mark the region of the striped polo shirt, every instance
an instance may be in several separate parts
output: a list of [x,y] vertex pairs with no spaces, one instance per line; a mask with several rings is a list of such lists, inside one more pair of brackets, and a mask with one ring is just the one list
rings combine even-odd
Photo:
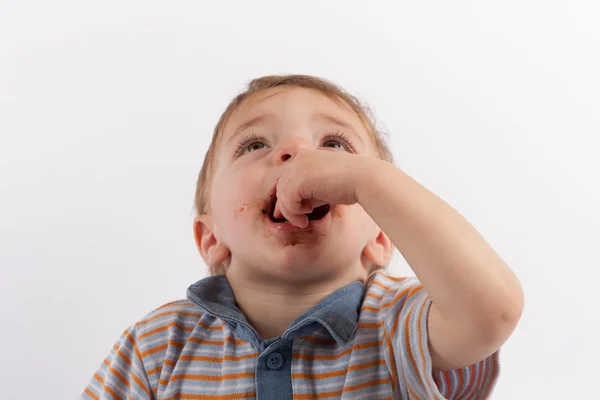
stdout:
[[124,331],[82,394],[82,399],[249,399],[270,400],[299,399],[483,399],[489,397],[499,373],[498,352],[475,364],[461,369],[434,373],[428,346],[426,318],[431,301],[416,278],[396,278],[380,270],[367,286],[357,281],[337,290],[294,321],[280,337],[264,340],[249,323],[236,305],[234,294],[224,275],[206,277],[189,287],[186,299],[164,305]]

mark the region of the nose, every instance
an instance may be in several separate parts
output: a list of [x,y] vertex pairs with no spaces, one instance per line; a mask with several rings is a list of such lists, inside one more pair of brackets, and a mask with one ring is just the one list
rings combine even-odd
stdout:
[[298,138],[292,138],[281,144],[275,153],[276,160],[276,164],[281,164],[290,161],[301,151],[308,149],[310,146],[305,140]]

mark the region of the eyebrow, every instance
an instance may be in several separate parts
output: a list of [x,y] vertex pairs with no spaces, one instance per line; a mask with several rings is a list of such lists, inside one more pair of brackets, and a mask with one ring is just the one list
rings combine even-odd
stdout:
[[[331,115],[323,113],[317,113],[313,115],[313,120],[325,122],[331,124],[336,125],[349,131],[355,135],[361,142],[364,146],[364,142],[361,136],[355,131],[351,125],[345,122],[341,119],[335,117]],[[262,114],[252,118],[244,122],[237,127],[233,134],[229,137],[228,142],[232,141],[238,134],[247,129],[265,122],[276,118],[277,117],[273,114],[266,113],[268,114]]]
[[233,134],[229,137],[228,142],[232,140],[241,132],[251,127],[258,125],[267,121],[268,120],[272,120],[275,116],[272,114],[262,114],[252,118],[246,121],[237,127]]
[[314,114],[313,119],[322,121],[339,126],[351,132],[364,144],[362,137],[354,129],[351,125],[331,115],[323,113]]

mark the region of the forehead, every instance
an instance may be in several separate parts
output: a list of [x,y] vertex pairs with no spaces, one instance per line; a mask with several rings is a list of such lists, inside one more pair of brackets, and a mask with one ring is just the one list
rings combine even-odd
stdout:
[[313,89],[293,87],[277,87],[259,92],[246,99],[232,114],[223,129],[223,136],[228,137],[235,133],[238,127],[251,119],[265,115],[275,115],[281,118],[299,118],[319,115],[326,115],[345,123],[362,136],[367,135],[367,129],[363,122],[352,108],[340,99],[333,99],[322,93]]

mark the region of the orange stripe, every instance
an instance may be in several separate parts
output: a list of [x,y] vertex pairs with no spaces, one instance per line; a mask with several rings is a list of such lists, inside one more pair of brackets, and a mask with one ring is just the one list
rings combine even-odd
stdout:
[[393,389],[395,389],[398,383],[397,381],[398,375],[396,364],[395,356],[388,333],[384,329],[384,336],[388,350],[392,372],[392,383]]
[[[389,337],[389,333],[385,330],[385,336],[387,340],[389,353],[392,355],[391,360],[393,361],[392,368],[393,372],[394,370],[393,382],[396,382],[397,386],[397,378],[399,377],[396,366],[395,358],[390,338]],[[416,394],[408,384],[408,380],[406,376],[406,372],[403,366],[401,369],[403,380],[406,384],[407,389],[412,397],[410,398],[418,399],[418,396]]]
[[[404,343],[408,358],[412,367],[417,374],[419,371],[417,367],[416,361],[414,358],[411,346],[410,345],[410,327],[409,323],[412,315],[412,308],[405,317],[404,330],[405,338]],[[410,385],[408,381],[406,383],[408,388],[410,389]],[[392,334],[393,336],[393,331]]]
[[174,367],[176,365],[176,361],[171,360],[167,359],[166,358],[163,362],[163,365],[168,365],[172,367]]
[[410,397],[411,399],[420,400],[420,398],[413,390],[408,383],[408,382],[405,376],[405,381],[407,385],[407,388],[410,393],[411,397]]
[[[392,327],[391,334],[391,338],[393,339],[396,334],[398,330],[398,326],[400,321],[400,317],[401,313],[397,314],[399,315],[394,316],[394,323]],[[405,296],[406,294],[410,292],[411,288],[407,288],[396,295],[392,301],[394,303],[399,302],[401,298]]]
[[363,343],[354,344],[352,348],[352,350],[362,349],[367,348],[373,347],[377,347],[381,346],[382,342],[380,339],[379,341]]
[[464,376],[462,368],[457,371],[458,372],[459,378],[458,386],[456,390],[457,395],[458,394],[462,388],[464,384]]
[[113,348],[116,352],[123,360],[124,362],[130,366],[131,366],[131,360],[126,354],[121,351],[119,347],[115,344],[114,343]]
[[[402,297],[408,293],[407,299],[408,298],[413,294],[410,294],[411,290],[413,290],[417,289],[417,293],[422,287],[420,284],[418,287],[410,287],[403,290],[395,296],[393,300],[388,302],[383,303],[379,306],[381,307],[367,306],[363,306],[361,307],[361,311],[367,310],[375,312],[379,312],[384,308],[390,307],[390,305],[395,304]],[[392,335],[393,337],[393,333],[392,331]]]
[[216,326],[211,326],[206,323],[202,321],[198,321],[197,324],[209,330],[222,330],[225,325],[225,322],[222,322],[220,325]]
[[374,342],[371,342],[356,344],[350,349],[345,350],[335,355],[308,355],[300,353],[293,353],[293,359],[319,360],[335,360],[340,358],[350,353],[355,350],[367,348],[372,347],[378,347],[382,345],[382,341],[378,341]]
[[94,375],[95,380],[96,378],[100,383],[104,384],[104,380],[101,376],[96,373]]
[[448,394],[450,394],[452,390],[451,381],[451,379],[449,371],[443,371],[442,376],[444,379]]
[[390,383],[390,378],[383,378],[370,381],[356,385],[344,387],[342,391],[335,391],[319,393],[315,395],[311,394],[295,394],[294,399],[317,399],[329,397],[340,397],[343,393],[362,389],[368,387],[374,386],[382,384]]
[[[131,377],[147,395],[150,396],[150,394],[148,390],[145,385],[144,385],[136,374],[132,371],[131,372]],[[116,351],[119,356],[130,366],[132,365],[132,360],[116,346],[116,343],[113,347]],[[131,338],[133,344],[136,345],[133,341],[133,339],[127,330],[126,329],[125,334],[130,338]],[[127,381],[127,385],[129,386],[129,384]]]
[[227,356],[219,357],[199,356],[195,356],[183,355],[179,357],[180,360],[193,361],[215,362],[218,363],[225,361],[240,361],[245,359],[249,359],[258,357],[258,353],[253,353],[245,355],[237,356]]
[[372,381],[362,383],[360,384],[349,386],[345,386],[343,390],[343,392],[348,392],[357,390],[365,388],[382,384],[387,384],[391,383],[391,379],[389,378],[379,378],[381,379],[370,380]]
[[384,277],[390,280],[397,282],[401,282],[407,279],[407,277],[398,277],[386,274],[382,274]]
[[423,287],[420,283],[418,286],[412,287],[408,295],[406,300],[407,300],[411,297],[419,292],[423,289]]
[[230,342],[237,345],[241,345],[248,344],[249,342],[237,339],[236,339],[233,337],[227,336],[225,339],[226,342]]
[[147,376],[150,376],[156,373],[158,373],[162,371],[162,365],[161,365],[157,367],[152,369],[147,372]]
[[237,399],[256,398],[256,392],[247,392],[245,393],[239,393],[223,395],[213,395],[191,394],[185,394],[180,393],[176,394],[176,397],[171,397],[163,400],[185,399],[206,400],[232,400]]
[[195,317],[199,318],[203,316],[203,314],[178,311],[169,311],[171,312],[167,312],[161,313],[157,315],[146,320],[141,321],[136,324],[136,326],[139,326],[144,325],[158,318],[168,315],[176,314],[184,316]]
[[185,301],[180,300],[176,300],[165,304],[156,309],[156,310],[160,310],[172,305],[179,303],[179,304],[187,306],[195,306],[193,305],[195,304],[190,301],[183,300]]
[[224,340],[210,340],[201,338],[193,337],[189,337],[188,340],[192,342],[211,345],[223,346],[225,342]]
[[335,355],[310,355],[299,353],[294,353],[292,357],[293,359],[316,360],[336,360],[343,357],[344,356],[351,353],[353,351],[350,349],[343,351]]
[[423,348],[423,341],[424,337],[421,326],[421,322],[423,318],[423,315],[427,302],[423,302],[421,309],[419,313],[418,321],[418,337],[417,339],[419,343],[419,350],[422,362],[424,367],[427,365],[425,354],[425,352]]
[[168,342],[167,344],[163,344],[142,352],[142,357],[145,357],[149,355],[153,354],[162,350],[166,350],[169,346]]
[[377,300],[382,300],[383,296],[380,296],[373,293],[367,293],[365,297],[371,297]]
[[169,346],[171,346],[179,348],[183,348],[185,346],[184,345],[171,339],[168,343],[160,345],[142,352],[141,356],[144,357],[158,352],[162,350],[166,350]]
[[165,385],[171,382],[182,380],[191,380],[214,381],[218,381],[239,379],[246,378],[254,378],[254,371],[249,372],[238,373],[230,374],[214,375],[198,374],[180,374],[174,375],[168,380],[160,380],[160,383]]
[[379,365],[385,364],[385,360],[376,361],[360,364],[352,365],[347,368],[335,371],[328,372],[324,373],[315,374],[297,373],[291,375],[292,379],[298,379],[302,378],[311,379],[323,379],[341,376],[345,376],[348,371],[352,371],[364,369]]
[[193,337],[189,337],[188,340],[192,342],[204,344],[208,344],[212,345],[223,346],[226,342],[230,342],[234,344],[239,345],[247,344],[248,342],[231,337],[227,336],[224,340],[210,340],[201,338]]
[[483,362],[479,362],[481,363],[478,363],[478,369],[477,367],[478,372],[477,377],[477,388],[481,384],[483,368],[482,369]]
[[381,322],[373,323],[359,323],[358,326],[359,329],[372,329],[379,328],[383,327],[384,323],[384,321],[379,321]]
[[[497,353],[494,353],[491,359],[492,360],[492,364],[491,368],[492,368],[491,374],[489,374],[490,378],[497,374],[496,373],[496,359]],[[486,398],[489,394],[491,390],[492,386],[492,382],[491,378],[488,382],[487,388],[483,397],[484,398]]]
[[384,285],[377,281],[373,281],[372,284],[376,285],[382,288],[386,291],[387,291],[391,288],[389,287]]
[[120,396],[116,393],[108,386],[104,385],[103,387],[104,391],[105,391],[111,394],[112,397],[116,400],[123,400],[121,396]]
[[172,322],[165,325],[147,332],[138,336],[139,341],[140,340],[144,338],[155,334],[160,332],[165,331],[172,327],[175,327],[182,331],[191,332],[195,329],[192,327],[186,327],[177,323],[178,322]]
[[121,375],[121,373],[111,366],[107,359],[106,361],[105,359],[104,364],[107,365],[109,371],[119,379],[122,383],[128,387],[130,386],[128,381]]
[[468,396],[470,393],[473,387],[475,380],[475,367],[476,366],[472,365],[470,367],[470,375],[471,377],[469,385],[466,390],[465,392],[465,396]]
[[146,393],[148,397],[151,397],[149,390],[148,390],[143,382],[138,378],[136,374],[132,372],[132,377],[133,379],[140,388]]
[[95,400],[99,400],[99,397],[92,392],[87,388],[85,390],[86,395],[87,394]]
[[133,344],[135,356],[136,355],[141,362],[142,360],[142,356],[137,345],[137,343],[132,336],[128,330],[125,330],[124,333],[128,340]]

